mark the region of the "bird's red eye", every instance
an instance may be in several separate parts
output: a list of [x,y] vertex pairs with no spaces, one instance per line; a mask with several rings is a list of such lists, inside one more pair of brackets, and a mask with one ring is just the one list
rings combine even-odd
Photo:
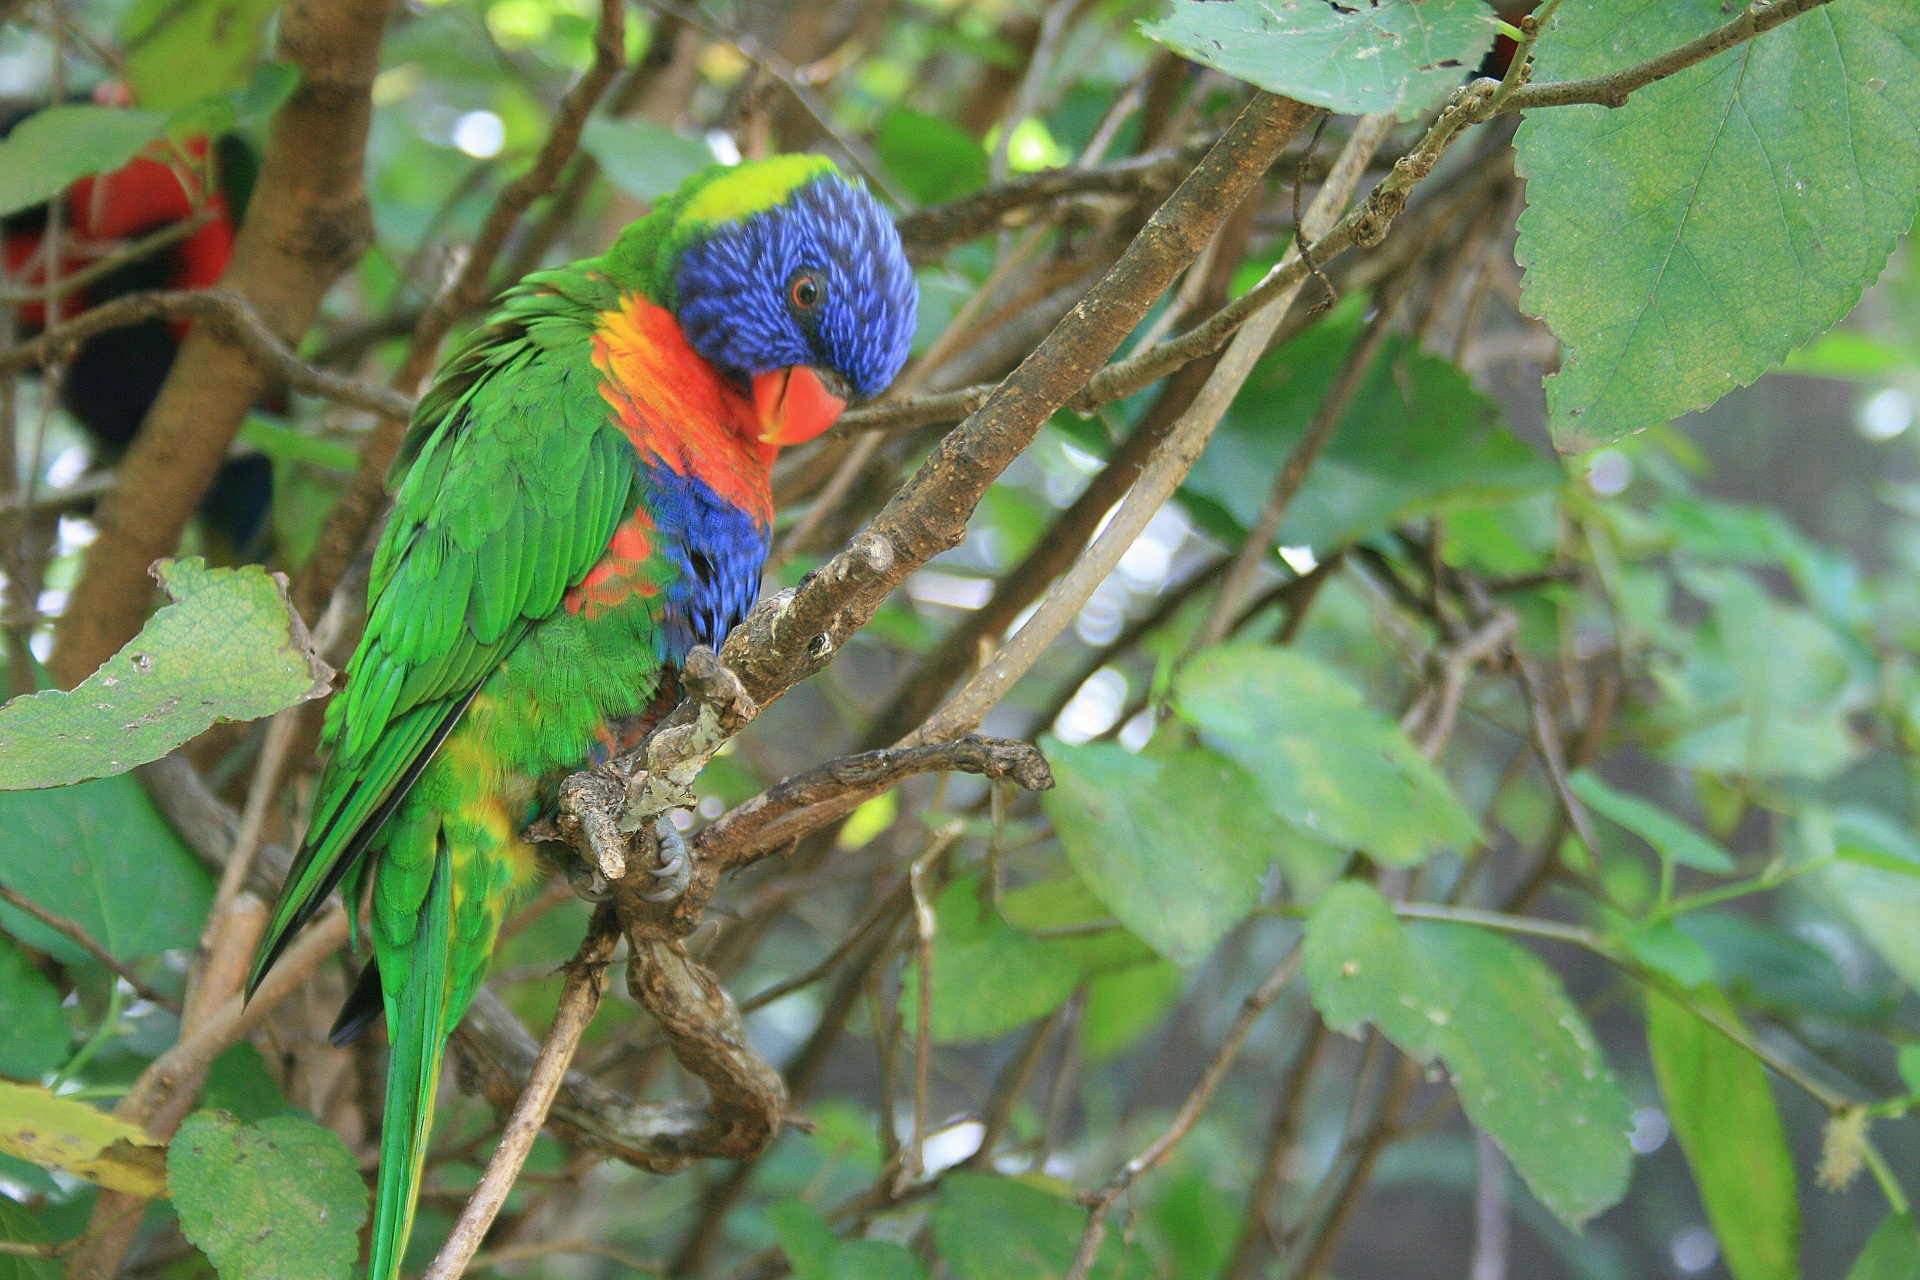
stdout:
[[797,309],[805,311],[813,309],[820,301],[822,290],[817,280],[810,274],[802,274],[795,277],[789,287],[789,296],[792,303]]

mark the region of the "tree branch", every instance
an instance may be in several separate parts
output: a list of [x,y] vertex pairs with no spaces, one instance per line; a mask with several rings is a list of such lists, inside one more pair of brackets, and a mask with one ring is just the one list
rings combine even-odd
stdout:
[[[568,160],[575,154],[589,114],[624,63],[625,0],[602,0],[594,37],[594,61],[564,96],[531,168],[500,191],[472,244],[459,274],[427,307],[415,325],[409,350],[392,382],[403,395],[415,396],[439,360],[440,344],[455,323],[487,298],[491,270],[516,223],[536,199],[551,192]],[[385,416],[364,441],[356,477],[330,510],[308,561],[296,579],[292,593],[295,605],[308,618],[318,615],[385,504],[385,477],[404,435],[410,412]]]
[[114,957],[77,922],[43,908],[4,884],[0,884],[0,899],[75,943],[124,982],[141,997],[177,1015],[181,1012],[179,1002],[155,990],[139,978],[130,967]]
[[[255,193],[220,288],[244,299],[283,346],[297,344],[336,277],[358,259],[373,231],[362,178],[372,82],[378,70],[379,44],[395,0],[290,0],[281,17],[279,55],[297,65],[301,78],[291,97],[273,117]],[[59,628],[49,667],[59,685],[71,688],[139,632],[153,598],[147,567],[173,550],[244,418],[274,378],[271,372],[213,326],[195,326],[182,345],[160,394],[117,472],[116,484],[97,511],[98,532]]]
[[258,311],[241,295],[222,288],[187,291],[160,291],[129,294],[89,310],[19,346],[0,352],[0,373],[58,362],[90,336],[152,318],[197,318],[237,346],[264,371],[272,374],[296,391],[374,413],[411,413],[414,401],[405,395],[375,384],[334,374],[302,360],[270,330]]
[[1517,111],[1580,104],[1595,104],[1615,108],[1625,105],[1632,93],[1758,37],[1791,20],[1827,3],[1831,0],[1756,0],[1736,18],[1720,27],[1659,56],[1611,73],[1585,79],[1520,86],[1500,104],[1502,110]]
[[567,976],[552,1025],[529,1074],[529,1079],[477,1186],[469,1198],[446,1241],[424,1275],[424,1280],[454,1280],[463,1274],[485,1238],[526,1161],[564,1079],[580,1039],[596,1013],[605,988],[606,968],[620,935],[612,909],[604,905],[595,912],[587,933],[567,969]]

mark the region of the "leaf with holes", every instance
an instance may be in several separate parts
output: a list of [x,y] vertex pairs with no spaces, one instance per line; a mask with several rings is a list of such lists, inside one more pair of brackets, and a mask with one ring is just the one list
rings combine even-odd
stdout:
[[203,1111],[187,1117],[169,1149],[173,1196],[183,1234],[211,1259],[223,1280],[346,1280],[358,1251],[358,1231],[366,1217],[367,1196],[354,1158],[335,1134],[307,1120],[285,1116],[246,1126],[221,1113]]
[[167,1195],[167,1168],[165,1148],[155,1145],[143,1129],[120,1120],[80,1100],[55,1095],[44,1089],[0,1081],[0,1151],[41,1167],[91,1181],[107,1188],[147,1197]]
[[[1790,351],[1840,321],[1879,273],[1920,207],[1920,7],[1907,0],[1849,0],[1814,9],[1760,37],[1638,91],[1622,108],[1585,105],[1548,108],[1529,115],[1515,139],[1529,206],[1520,223],[1518,258],[1526,267],[1524,302],[1571,350],[1547,387],[1553,432],[1561,449],[1573,453],[1703,407],[1781,363]],[[1723,0],[1568,0],[1540,42],[1535,82],[1603,75],[1660,54],[1729,20]]]
[[1341,113],[1391,113],[1412,120],[1463,81],[1494,41],[1496,19],[1481,0],[1216,0],[1174,0],[1167,18],[1142,24],[1143,33],[1185,57],[1279,94]]
[[1368,1021],[1411,1058],[1444,1063],[1469,1120],[1498,1143],[1538,1199],[1566,1222],[1575,1226],[1616,1202],[1626,1189],[1631,1160],[1629,1108],[1586,1022],[1565,995],[1555,974],[1525,948],[1487,930],[1467,925],[1426,921],[1402,926],[1377,890],[1359,881],[1347,881],[1325,894],[1307,922],[1302,963],[1315,1007],[1331,1028],[1351,1033]]
[[328,692],[333,670],[314,652],[304,624],[287,599],[285,578],[256,567],[208,569],[198,557],[158,563],[156,574],[174,602],[156,612],[132,641],[72,691],[48,690],[9,701],[0,712],[0,790],[54,787],[119,773],[156,759],[205,731],[216,720],[246,721],[263,717]]

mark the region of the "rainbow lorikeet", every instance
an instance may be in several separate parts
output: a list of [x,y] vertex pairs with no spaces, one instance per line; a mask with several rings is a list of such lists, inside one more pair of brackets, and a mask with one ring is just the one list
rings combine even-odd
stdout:
[[391,1047],[369,1280],[396,1276],[410,1229],[445,1042],[483,979],[504,910],[539,875],[533,849],[520,838],[566,774],[613,747],[622,726],[647,709],[692,645],[717,646],[755,599],[771,531],[770,467],[779,449],[825,431],[849,400],[879,393],[904,364],[915,323],[916,288],[895,229],[872,197],[819,156],[785,156],[699,173],[624,232],[604,256],[533,275],[508,292],[484,326],[446,363],[417,410],[397,461],[395,509],[372,560],[368,625],[326,719],[323,746],[331,748],[308,826],[252,977],[253,986],[338,885],[351,908],[368,893],[373,959],[335,1029],[348,1035],[385,1008]]

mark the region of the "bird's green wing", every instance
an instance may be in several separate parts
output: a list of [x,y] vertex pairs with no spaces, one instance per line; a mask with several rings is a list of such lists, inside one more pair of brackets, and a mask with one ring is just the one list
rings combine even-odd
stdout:
[[593,317],[606,302],[600,282],[572,271],[537,275],[508,294],[490,321],[447,366],[418,409],[396,467],[404,470],[391,518],[372,560],[367,629],[347,669],[347,685],[328,709],[323,745],[332,747],[303,846],[292,866],[248,989],[252,988],[360,856],[484,681],[534,622],[557,611],[567,588],[588,572],[637,498],[634,454],[602,398],[591,352]]

